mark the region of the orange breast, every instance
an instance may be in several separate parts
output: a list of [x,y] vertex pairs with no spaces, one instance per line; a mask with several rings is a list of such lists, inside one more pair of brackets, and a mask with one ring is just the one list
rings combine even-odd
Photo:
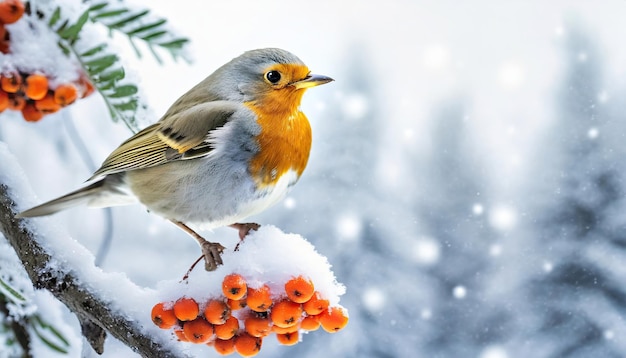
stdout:
[[261,131],[257,138],[260,149],[259,153],[252,158],[250,165],[251,172],[259,187],[271,186],[276,183],[281,176],[290,170],[295,171],[299,177],[304,170],[308,161],[312,139],[311,128],[307,118],[298,108],[303,91],[295,91],[288,94],[289,98],[285,98],[285,93],[277,93],[275,98],[270,97],[265,99],[263,103],[245,103],[249,108],[257,114],[257,121],[261,128]]

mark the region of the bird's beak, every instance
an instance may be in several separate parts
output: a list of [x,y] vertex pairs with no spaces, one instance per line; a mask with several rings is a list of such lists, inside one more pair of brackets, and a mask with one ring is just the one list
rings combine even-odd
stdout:
[[335,80],[326,76],[313,74],[309,74],[307,77],[301,80],[291,83],[296,89],[304,89],[313,87],[325,84]]

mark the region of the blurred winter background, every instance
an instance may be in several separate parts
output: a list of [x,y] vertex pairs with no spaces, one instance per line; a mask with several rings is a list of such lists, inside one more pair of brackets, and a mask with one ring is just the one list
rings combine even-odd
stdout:
[[[129,68],[143,89],[153,117],[139,119],[144,123],[154,122],[178,96],[222,64],[246,50],[272,46],[290,50],[306,62],[313,72],[332,76],[337,82],[308,91],[302,107],[314,127],[314,145],[308,168],[288,199],[253,220],[304,235],[329,259],[339,280],[348,286],[341,303],[350,310],[350,326],[336,335],[310,334],[296,347],[283,348],[268,340],[259,356],[340,357],[465,357],[488,358],[545,357],[625,357],[626,351],[626,218],[624,153],[626,149],[626,55],[623,1],[384,1],[208,1],[201,4],[191,1],[137,1],[170,20],[176,31],[191,38],[193,64],[167,62],[162,67],[149,56],[138,62],[122,39],[119,48],[128,53]],[[40,199],[50,199],[79,186],[94,170],[80,156],[86,153],[70,139],[73,122],[95,166],[130,133],[123,124],[112,124],[101,100],[94,95],[69,109],[33,125],[15,117],[0,118],[0,137],[18,157]],[[196,243],[172,225],[136,206],[113,209],[113,241],[101,265],[105,270],[124,272],[139,285],[153,287],[159,280],[179,278],[198,255]],[[104,210],[75,209],[54,217],[95,254],[107,227]],[[104,357],[133,357],[132,351],[110,339]],[[233,229],[220,229],[206,235],[209,240],[236,240]]]

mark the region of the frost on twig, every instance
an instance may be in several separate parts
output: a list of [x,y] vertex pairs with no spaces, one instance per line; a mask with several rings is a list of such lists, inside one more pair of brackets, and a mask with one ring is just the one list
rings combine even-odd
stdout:
[[59,300],[65,304],[80,319],[82,327],[89,326],[90,343],[99,342],[93,347],[97,351],[102,351],[103,339],[93,339],[106,331],[143,356],[158,357],[180,357],[185,355],[168,345],[166,341],[160,337],[147,334],[138,322],[132,319],[132,315],[117,309],[112,309],[115,303],[104,299],[95,294],[98,290],[99,282],[82,282],[75,273],[85,269],[80,267],[73,267],[67,262],[56,261],[51,265],[53,260],[50,252],[43,246],[32,222],[27,224],[25,219],[15,219],[17,202],[25,193],[16,194],[6,182],[7,177],[0,174],[0,231],[15,250],[35,287],[48,290]]

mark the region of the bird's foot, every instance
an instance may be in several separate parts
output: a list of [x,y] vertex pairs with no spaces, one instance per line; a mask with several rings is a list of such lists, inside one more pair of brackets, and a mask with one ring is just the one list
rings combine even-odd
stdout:
[[239,246],[244,239],[249,233],[252,230],[256,231],[262,226],[256,223],[236,223],[229,226],[237,230],[238,230],[240,240],[237,244],[234,250],[234,251],[238,251],[239,247]]
[[252,230],[257,231],[260,227],[260,225],[256,223],[236,223],[228,226],[237,230],[238,230],[240,240],[243,240],[249,233]]
[[218,266],[223,264],[222,260],[221,255],[225,248],[224,246],[218,243],[209,242],[205,240],[201,245],[202,254],[203,254],[205,262],[205,269],[208,271],[212,271],[216,270]]

